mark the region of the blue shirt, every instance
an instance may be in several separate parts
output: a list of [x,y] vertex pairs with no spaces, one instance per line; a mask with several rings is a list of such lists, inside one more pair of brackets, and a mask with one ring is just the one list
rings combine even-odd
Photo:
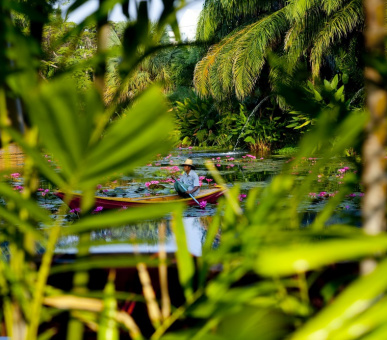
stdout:
[[193,196],[197,196],[199,194],[200,190],[199,178],[195,171],[194,170],[190,170],[189,174],[185,173],[181,176],[180,181],[184,186],[187,190],[192,190],[195,186],[199,187],[196,191],[192,193]]

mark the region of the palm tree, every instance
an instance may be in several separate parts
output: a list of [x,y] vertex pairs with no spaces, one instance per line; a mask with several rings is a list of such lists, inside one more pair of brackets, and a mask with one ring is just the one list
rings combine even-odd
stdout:
[[[244,1],[238,2],[234,1],[228,2],[216,0],[206,0],[199,22],[197,35],[199,39],[214,38],[221,33],[224,28],[220,23],[219,18],[223,15],[229,23],[231,32],[210,48],[206,55],[197,65],[195,72],[194,82],[197,92],[204,97],[210,95],[221,100],[234,91],[238,99],[244,99],[257,87],[267,87],[267,84],[260,84],[259,79],[270,52],[274,52],[285,57],[290,70],[294,69],[299,61],[306,61],[309,66],[314,77],[319,76],[326,57],[334,54],[336,47],[353,39],[360,38],[364,25],[364,16],[361,0],[289,0],[286,5],[279,1],[266,2],[266,7],[259,6],[262,2],[258,0]],[[236,29],[236,23],[245,24]],[[255,22],[251,21],[255,15]]]

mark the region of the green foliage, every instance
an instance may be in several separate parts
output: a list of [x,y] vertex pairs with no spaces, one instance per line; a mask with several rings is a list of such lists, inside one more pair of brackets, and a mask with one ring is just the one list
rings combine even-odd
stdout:
[[[263,76],[268,52],[273,51],[279,55],[283,55],[287,60],[287,67],[294,70],[300,62],[305,60],[311,69],[311,76],[318,77],[322,71],[322,77],[329,77],[337,72],[337,66],[341,67],[341,71],[347,75],[352,74],[358,79],[361,62],[356,58],[349,58],[354,55],[353,46],[349,53],[339,45],[358,46],[361,39],[361,32],[364,26],[364,14],[361,0],[345,0],[335,1],[333,6],[313,1],[291,1],[284,3],[280,1],[272,2],[250,1],[243,5],[233,1],[225,1],[207,0],[200,18],[197,35],[201,39],[211,39],[222,24],[224,17],[238,23],[237,27],[229,24],[224,26],[227,34],[222,34],[222,39],[210,47],[205,57],[199,62],[195,72],[194,82],[196,90],[203,96],[212,96],[218,99],[223,99],[234,93],[238,99],[243,99],[252,94],[255,89],[263,90],[268,87]],[[329,59],[333,59],[334,67],[327,65]],[[352,61],[347,65],[342,62],[350,59]],[[357,68],[353,65],[357,62]]]
[[[39,327],[43,321],[54,327],[53,317],[62,311],[70,311],[68,338],[74,340],[84,337],[86,324],[102,339],[119,339],[119,327],[128,332],[131,339],[144,339],[134,317],[118,308],[118,298],[146,304],[153,329],[145,330],[155,339],[324,339],[384,339],[387,335],[384,296],[387,291],[386,262],[387,238],[385,234],[368,235],[362,230],[344,223],[329,225],[329,219],[350,190],[361,181],[354,175],[344,177],[342,187],[317,215],[311,224],[302,228],[303,207],[320,168],[345,150],[359,146],[368,117],[364,110],[353,110],[344,100],[344,86],[338,87],[339,78],[306,88],[296,82],[288,82],[289,74],[284,73],[276,88],[277,94],[295,111],[304,114],[314,112],[314,127],[301,141],[298,154],[268,186],[251,190],[243,211],[239,204],[239,187],[235,185],[228,190],[209,226],[203,248],[203,256],[194,261],[188,250],[184,227],[181,219],[182,207],[173,204],[90,216],[96,183],[129,171],[158,153],[167,151],[172,145],[168,137],[173,128],[163,96],[155,86],[138,96],[131,106],[125,108],[121,119],[111,120],[126,90],[120,85],[113,94],[111,102],[105,107],[103,100],[103,80],[107,64],[111,55],[123,58],[117,69],[120,84],[124,84],[161,36],[167,23],[176,29],[176,9],[171,1],[164,0],[164,11],[159,19],[154,40],[148,38],[150,25],[144,1],[139,4],[138,20],[129,24],[122,33],[123,45],[118,49],[108,49],[97,35],[97,51],[88,62],[92,66],[95,81],[80,92],[72,79],[72,69],[46,83],[37,81],[41,69],[43,25],[48,23],[54,8],[47,1],[19,2],[5,0],[0,3],[0,40],[6,48],[0,49],[0,60],[4,67],[0,73],[0,122],[2,146],[5,150],[11,139],[25,151],[26,159],[23,169],[24,191],[14,191],[11,183],[0,182],[0,194],[5,204],[0,205],[1,243],[7,242],[9,251],[0,258],[0,293],[2,333],[13,338],[33,340],[52,337],[56,329],[50,328],[45,332]],[[161,250],[158,259],[136,256],[91,258],[88,253],[91,232],[149,218],[160,218],[173,211],[173,226],[178,247],[176,255],[179,282],[184,292],[185,302],[171,309],[168,297],[167,275],[160,274],[160,286],[164,284],[161,303],[168,307],[166,314],[161,314],[145,264],[158,267],[161,274],[168,262],[166,254]],[[211,101],[197,98],[178,103],[177,114],[181,126],[186,127],[185,138],[195,136],[205,144],[211,137],[200,129],[189,132],[200,124],[218,130],[219,140],[230,143],[245,126],[247,142],[275,136],[275,126],[258,118],[250,120],[246,106],[240,106],[239,116],[232,107],[217,117]],[[54,216],[40,208],[32,197],[41,175],[70,195],[77,189],[84,192],[81,218],[70,225],[63,219],[68,209],[64,203]],[[144,296],[132,296],[115,290],[113,270],[109,276],[103,292],[87,292],[88,270],[95,268],[117,268],[129,265],[138,267]],[[288,2],[291,18],[298,19],[318,5],[320,11],[333,16],[346,5],[353,6],[353,1],[306,1]],[[72,233],[80,237],[79,256],[71,263],[59,263],[52,267],[54,252],[60,236]],[[376,268],[372,273],[359,277],[356,270],[349,279],[339,274],[327,278],[324,274],[330,266],[339,267],[377,256]],[[83,26],[95,19],[99,31],[106,23],[107,15],[116,3],[107,1],[80,25],[73,27],[61,42],[81,34]],[[49,275],[75,271],[73,287],[67,293],[47,284]],[[302,181],[289,174],[308,157],[316,158],[315,165]],[[212,3],[227,4],[249,14],[247,3],[232,0]],[[10,18],[11,11],[27,17],[17,28]],[[45,150],[53,154],[57,168],[49,165],[42,155]],[[209,171],[219,184],[225,185],[213,165],[208,164]],[[38,266],[35,261],[37,245],[45,247]],[[70,6],[71,11],[81,6],[85,1],[77,0]],[[379,70],[386,70],[386,60],[377,60]],[[273,110],[267,110],[267,117],[280,121]],[[222,239],[215,250],[212,244],[219,234]],[[120,6],[128,16],[129,1]],[[313,300],[321,293],[327,300]],[[11,104],[23,100],[22,113],[19,105]],[[22,125],[23,119],[28,119],[29,126]],[[1,172],[1,178],[13,169]],[[178,321],[189,320],[181,327]]]
[[[312,101],[316,103],[317,107],[320,107],[320,110],[327,108],[333,108],[336,104],[345,102],[345,96],[344,91],[345,85],[343,85],[338,88],[339,81],[339,77],[337,74],[330,82],[324,79],[323,83],[315,85],[308,81],[305,90],[305,96],[306,100]],[[315,112],[312,111],[308,112],[304,112],[290,111],[292,118],[291,124],[287,125],[288,128],[301,129],[307,127],[303,130],[308,130],[311,126],[315,124],[316,120],[316,115],[319,111]]]
[[219,118],[214,106],[214,103],[208,100],[203,100],[196,96],[190,98],[186,98],[183,102],[176,102],[174,110],[175,114],[175,119],[178,129],[180,135],[179,140],[183,141],[184,144],[192,145],[196,144],[200,146],[214,145],[217,141],[216,124]]

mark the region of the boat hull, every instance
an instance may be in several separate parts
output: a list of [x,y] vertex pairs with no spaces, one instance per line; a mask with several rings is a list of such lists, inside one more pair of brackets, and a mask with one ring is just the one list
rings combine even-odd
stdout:
[[[165,195],[161,196],[144,197],[126,198],[109,197],[97,196],[95,198],[95,207],[101,206],[104,209],[118,209],[136,206],[143,206],[155,204],[162,204],[176,202],[182,202],[190,206],[197,206],[197,203],[191,198],[184,199],[177,195]],[[215,187],[212,189],[208,189],[202,190],[200,194],[195,198],[199,203],[205,201],[208,203],[216,203],[219,198],[224,194],[225,190],[219,187]],[[80,208],[81,204],[82,196],[81,194],[74,194],[68,206],[72,209]],[[63,192],[56,192],[55,195],[64,201],[65,195]]]

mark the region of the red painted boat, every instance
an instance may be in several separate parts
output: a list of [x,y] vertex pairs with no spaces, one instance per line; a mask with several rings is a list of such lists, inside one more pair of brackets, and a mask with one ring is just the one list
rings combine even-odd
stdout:
[[[182,198],[176,194],[167,195],[146,197],[122,198],[124,197],[113,197],[95,196],[95,206],[101,206],[105,209],[119,209],[124,207],[139,206],[144,206],[148,204],[159,204],[175,202],[182,202],[190,206],[197,206],[197,203],[191,198]],[[226,189],[217,186],[207,189],[201,189],[199,195],[194,198],[200,203],[204,201],[208,203],[215,203],[224,193]],[[82,194],[74,194],[69,206],[72,209],[79,208],[82,197]],[[63,200],[65,196],[63,192],[56,192],[55,195]]]

